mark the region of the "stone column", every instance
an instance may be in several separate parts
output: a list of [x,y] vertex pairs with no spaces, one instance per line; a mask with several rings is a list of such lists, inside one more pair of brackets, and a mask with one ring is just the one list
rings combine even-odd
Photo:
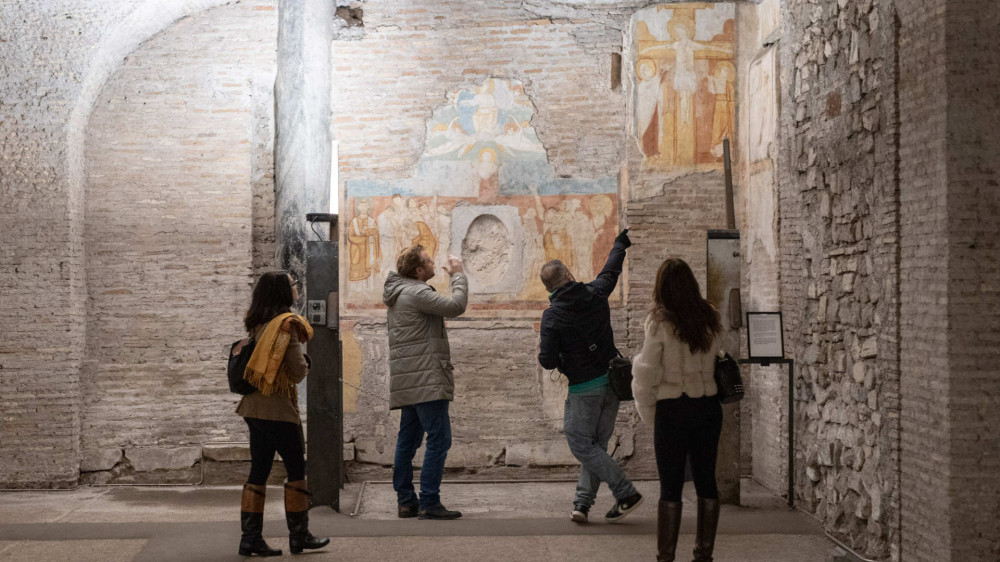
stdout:
[[308,212],[328,212],[331,151],[329,120],[330,112],[331,30],[336,4],[331,0],[281,0],[279,6],[279,26],[277,46],[277,72],[275,85],[276,123],[275,162],[275,222],[277,263],[299,279],[305,281],[305,241],[315,238],[304,218]]

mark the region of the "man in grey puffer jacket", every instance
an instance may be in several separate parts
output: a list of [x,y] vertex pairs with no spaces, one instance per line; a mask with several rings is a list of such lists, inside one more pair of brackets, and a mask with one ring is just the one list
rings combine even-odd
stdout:
[[[390,358],[390,409],[401,409],[400,426],[394,460],[393,483],[397,496],[399,517],[406,518],[417,516],[421,519],[456,519],[462,516],[460,512],[446,509],[440,502],[440,488],[446,456],[451,444],[451,428],[448,410],[450,401],[454,399],[454,377],[444,319],[458,316],[465,312],[468,296],[468,282],[459,259],[449,255],[448,265],[443,268],[450,275],[451,298],[440,295],[426,282],[434,276],[434,261],[420,244],[403,252],[397,260],[397,272],[389,272],[385,282],[383,300],[388,308],[387,317]],[[412,461],[425,433],[427,434],[427,445],[420,477],[419,501],[413,485]]]

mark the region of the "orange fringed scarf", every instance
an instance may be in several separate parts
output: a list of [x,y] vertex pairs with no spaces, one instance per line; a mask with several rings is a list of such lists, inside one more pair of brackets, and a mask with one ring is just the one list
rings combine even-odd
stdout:
[[265,397],[275,394],[293,397],[295,386],[287,375],[283,361],[291,336],[291,330],[296,328],[299,342],[306,343],[313,337],[313,330],[305,318],[293,313],[284,313],[271,320],[258,340],[244,373],[244,380],[256,387]]

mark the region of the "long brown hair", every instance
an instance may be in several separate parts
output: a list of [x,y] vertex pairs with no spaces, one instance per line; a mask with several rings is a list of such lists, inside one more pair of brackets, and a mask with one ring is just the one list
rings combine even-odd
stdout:
[[270,271],[261,275],[253,289],[251,304],[245,316],[244,323],[248,332],[252,331],[258,325],[267,323],[278,315],[289,312],[294,303],[290,274],[286,271]]
[[691,352],[708,352],[715,337],[721,330],[720,316],[717,310],[701,296],[699,285],[687,263],[678,258],[670,258],[662,263],[657,273],[653,294],[654,304],[653,317],[661,321],[669,321],[676,327],[675,333],[683,343],[687,343]]

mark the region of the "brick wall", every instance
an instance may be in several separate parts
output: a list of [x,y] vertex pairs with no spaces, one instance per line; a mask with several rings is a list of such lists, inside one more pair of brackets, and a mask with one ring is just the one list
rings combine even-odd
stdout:
[[269,175],[253,169],[264,128],[254,94],[273,78],[276,11],[272,2],[255,2],[213,9],[177,23],[136,50],[104,88],[87,129],[86,244],[88,301],[87,365],[84,370],[81,445],[84,465],[95,471],[122,449],[134,465],[133,449],[152,446],[163,447],[232,439],[245,433],[242,421],[232,413],[237,397],[227,391],[221,360],[225,346],[239,336],[251,285],[252,193]]
[[0,448],[0,484],[14,486],[61,486],[77,479],[80,387],[78,376],[84,341],[84,285],[81,200],[71,193],[66,165],[66,126],[88,64],[104,33],[138,2],[97,2],[69,1],[56,4],[32,0],[0,4],[0,33],[4,54],[0,62],[0,157],[4,161],[0,174],[0,321],[6,327],[0,335]]
[[951,533],[947,512],[949,416],[947,285],[949,249],[945,232],[947,217],[947,172],[945,162],[946,99],[936,95],[946,89],[943,1],[898,1],[901,52],[915,52],[921,56],[900,57],[899,90],[900,126],[901,275],[900,294],[902,425],[901,446],[902,558],[906,560],[945,560]]
[[1000,560],[1000,529],[994,522],[1000,511],[1000,439],[995,428],[1000,427],[1000,337],[1000,296],[997,289],[1000,270],[1000,247],[996,234],[1000,226],[997,153],[1000,148],[1000,116],[997,111],[1000,71],[1000,39],[996,32],[1000,24],[1000,11],[993,2],[948,0],[943,33],[946,45],[947,91],[947,121],[945,125],[947,178],[948,310],[949,414],[949,512],[950,560]]

